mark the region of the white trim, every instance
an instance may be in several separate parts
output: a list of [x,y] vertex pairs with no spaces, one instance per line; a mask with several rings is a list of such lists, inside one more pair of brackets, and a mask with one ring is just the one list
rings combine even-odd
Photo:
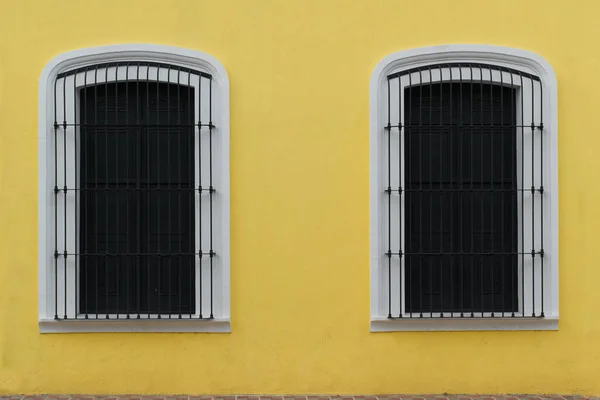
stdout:
[[558,316],[547,316],[543,318],[444,318],[444,320],[428,318],[408,318],[402,319],[372,318],[370,325],[371,332],[410,331],[472,331],[470,330],[487,331],[548,330],[558,330]]
[[[481,318],[477,319],[455,318],[433,319],[419,323],[406,318],[390,320],[382,313],[385,290],[382,277],[385,272],[381,267],[384,254],[382,232],[383,225],[380,221],[383,211],[380,204],[384,186],[381,181],[380,154],[382,133],[385,125],[385,119],[382,114],[385,110],[385,101],[382,95],[387,89],[387,76],[398,71],[440,62],[475,62],[503,66],[536,75],[540,78],[543,89],[544,121],[544,130],[549,138],[549,151],[544,160],[549,167],[544,177],[544,191],[547,219],[544,223],[548,230],[544,263],[548,273],[544,276],[545,284],[549,291],[545,299],[545,317],[542,321],[558,320],[558,183],[557,86],[555,73],[549,63],[538,55],[527,51],[502,47],[485,45],[446,45],[407,50],[391,54],[378,63],[372,75],[370,85],[370,229],[371,331],[408,330],[452,330],[539,329],[539,318],[521,319],[517,322],[511,318]],[[557,330],[557,325],[547,324]],[[415,321],[425,321],[419,318]]]
[[125,320],[108,320],[104,319],[94,320],[77,320],[57,321],[53,319],[41,319],[39,323],[40,333],[67,333],[100,332],[198,332],[231,333],[230,319],[197,320],[191,319],[133,320],[135,319]]
[[[82,49],[69,52],[57,56],[48,63],[41,74],[39,85],[39,175],[38,190],[39,200],[38,217],[39,221],[38,278],[39,291],[38,310],[41,331],[46,332],[105,331],[116,331],[229,332],[230,312],[230,193],[229,154],[230,128],[229,79],[223,66],[216,58],[198,51],[168,46],[145,44],[124,44]],[[216,303],[220,304],[219,313],[214,320],[191,321],[171,320],[154,322],[150,321],[55,321],[53,317],[53,256],[53,233],[51,220],[53,216],[52,175],[53,166],[49,164],[53,159],[51,153],[53,114],[54,82],[58,74],[64,71],[98,63],[111,62],[117,61],[148,61],[159,62],[201,70],[211,75],[213,79],[214,111],[213,123],[219,136],[221,153],[215,159],[215,169],[221,170],[218,188],[220,214],[214,217],[221,224],[220,237],[214,241],[220,244],[217,254],[220,273],[220,290],[215,290]],[[110,329],[106,330],[103,324],[109,324]],[[223,322],[227,322],[227,329],[224,328]],[[140,325],[139,329],[134,327]]]

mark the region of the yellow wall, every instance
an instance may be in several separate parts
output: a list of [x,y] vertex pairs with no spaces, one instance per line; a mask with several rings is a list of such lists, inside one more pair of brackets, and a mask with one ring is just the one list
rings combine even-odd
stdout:
[[[600,2],[596,0],[295,0],[120,0],[86,1],[64,0],[0,0],[0,392],[325,393],[422,392],[525,392],[600,393],[600,255],[598,251],[600,211],[600,124]],[[158,43],[201,50],[218,58],[228,71],[231,84],[231,209],[232,334],[84,334],[40,335],[37,323],[37,145],[38,79],[45,64],[56,55],[77,48],[128,42]],[[505,332],[369,333],[369,76],[383,56],[402,49],[448,43],[482,43],[522,48],[542,55],[554,66],[559,84],[560,276],[560,329],[556,332]]]

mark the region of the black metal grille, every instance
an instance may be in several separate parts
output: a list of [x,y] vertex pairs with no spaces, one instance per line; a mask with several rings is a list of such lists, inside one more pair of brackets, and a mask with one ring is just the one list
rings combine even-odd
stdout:
[[55,319],[109,319],[214,318],[213,276],[213,205],[216,189],[213,185],[213,164],[212,77],[205,73],[180,66],[146,62],[117,62],[84,67],[58,74],[54,87],[54,259]]
[[543,156],[544,152],[543,97],[541,81],[538,77],[521,71],[491,65],[470,63],[451,63],[414,68],[389,75],[387,81],[386,139],[385,144],[386,244],[388,318],[501,317],[544,317],[544,233],[543,218],[544,196]]

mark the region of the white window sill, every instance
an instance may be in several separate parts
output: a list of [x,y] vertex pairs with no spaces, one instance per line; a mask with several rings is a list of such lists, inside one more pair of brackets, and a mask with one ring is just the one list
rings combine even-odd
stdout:
[[527,317],[512,318],[508,317],[503,318],[499,317],[491,318],[431,318],[418,318],[389,319],[385,317],[372,317],[370,325],[370,332],[377,332],[406,331],[510,331],[529,330],[533,331],[552,330],[558,330],[558,316],[547,316],[543,318]]
[[40,333],[84,333],[125,332],[170,332],[174,333],[187,332],[226,333],[231,333],[231,325],[229,319],[196,320],[194,319],[170,319],[139,320],[135,319],[126,320],[122,319],[116,320],[99,319],[97,320],[65,320],[43,319],[39,320]]

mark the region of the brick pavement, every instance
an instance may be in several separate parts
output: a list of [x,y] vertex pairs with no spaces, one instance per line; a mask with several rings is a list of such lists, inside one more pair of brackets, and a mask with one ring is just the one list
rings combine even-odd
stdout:
[[479,395],[399,395],[361,395],[327,396],[315,395],[311,396],[299,395],[259,395],[235,395],[195,396],[179,395],[175,396],[145,395],[38,395],[34,396],[18,395],[6,395],[0,396],[0,400],[589,400],[600,400],[600,397],[590,397],[575,395]]

